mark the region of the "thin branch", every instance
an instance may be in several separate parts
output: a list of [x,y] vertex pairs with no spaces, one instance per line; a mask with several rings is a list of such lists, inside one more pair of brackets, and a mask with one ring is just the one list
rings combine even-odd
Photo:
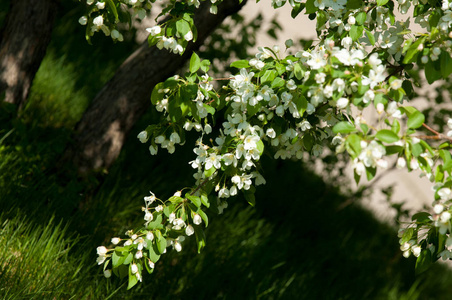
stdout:
[[444,139],[450,141],[452,141],[452,138],[440,133],[437,131],[433,129],[424,123],[423,122],[422,126],[431,132],[435,134],[435,136],[423,136],[418,138],[430,139],[439,140]]
[[438,136],[442,135],[441,134],[430,127],[424,123],[423,122],[422,126],[433,133]]
[[191,197],[193,195],[206,184],[209,180],[208,178],[206,179],[197,186],[195,190],[194,190],[190,193]]

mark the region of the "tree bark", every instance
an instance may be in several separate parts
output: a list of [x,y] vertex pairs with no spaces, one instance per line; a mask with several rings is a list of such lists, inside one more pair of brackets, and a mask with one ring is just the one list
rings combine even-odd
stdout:
[[0,33],[0,98],[3,92],[5,96],[4,101],[16,104],[18,109],[23,107],[28,96],[33,79],[41,63],[50,40],[53,27],[53,23],[57,12],[57,4],[55,0],[11,0],[10,5],[10,10],[5,21],[5,24]]
[[189,59],[192,51],[197,49],[211,33],[228,16],[239,11],[246,1],[240,4],[238,0],[225,0],[218,8],[218,13],[214,15],[209,13],[210,1],[205,1],[196,12],[194,18],[198,33],[197,43],[190,43],[185,52],[182,56],[169,53],[167,50],[159,50],[155,47],[149,48],[147,42],[134,52],[120,67],[113,77],[96,96],[92,103],[76,126],[74,142],[67,150],[63,157],[63,161],[71,160],[76,166],[80,175],[85,175],[93,171],[105,170],[113,163],[118,156],[129,131],[135,123],[150,105],[150,95],[153,88],[156,84],[175,74],[178,69]]

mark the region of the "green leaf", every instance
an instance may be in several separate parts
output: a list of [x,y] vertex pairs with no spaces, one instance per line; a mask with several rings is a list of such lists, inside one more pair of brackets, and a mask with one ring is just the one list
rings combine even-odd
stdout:
[[152,262],[156,263],[159,259],[161,255],[159,254],[158,253],[158,249],[156,243],[152,242],[152,243],[149,248],[148,246],[149,252],[149,258]]
[[133,255],[132,253],[128,253],[128,254],[124,260],[123,263],[125,265],[127,265],[131,263],[133,259]]
[[[116,269],[114,268],[113,270],[117,276],[118,274],[121,280],[122,279],[129,275],[128,274],[129,267],[125,265],[121,265]],[[117,274],[116,272],[117,270]]]
[[154,269],[150,267],[147,258],[144,263],[145,266],[148,273],[151,274],[154,272]]
[[212,175],[216,170],[216,168],[212,166],[210,169],[204,171],[204,175],[207,177],[213,176]]
[[209,114],[214,115],[215,113],[215,108],[209,105],[204,103],[203,105],[205,109],[206,109]]
[[194,51],[190,59],[190,62],[189,69],[191,73],[194,73],[198,71],[201,66],[201,62],[199,57]]
[[206,237],[204,231],[201,227],[197,226],[194,227],[195,232],[195,236],[197,241],[198,249],[198,253],[200,253],[205,246],[206,243],[205,242]]
[[377,0],[377,5],[379,6],[383,6],[388,3],[389,0]]
[[299,12],[300,14],[303,9],[304,9],[305,5],[301,3],[295,3],[291,12],[291,17],[294,19],[298,16]]
[[276,64],[276,70],[277,70],[279,75],[281,76],[282,75],[286,72],[286,69],[284,65],[278,62]]
[[159,93],[159,89],[160,91],[164,86],[164,84],[165,83],[161,82],[156,85],[155,86],[151,94],[151,103],[154,105],[156,105],[159,100],[160,102],[163,98],[165,94],[163,93]]
[[414,62],[417,60],[417,57],[420,51],[418,48],[419,48],[420,44],[422,44],[424,43],[426,38],[425,37],[421,37],[423,38],[420,38],[409,47],[403,61],[403,64],[406,64]]
[[418,157],[424,152],[423,149],[423,148],[420,143],[415,143],[417,144],[412,144],[412,153],[414,157]]
[[368,134],[367,133],[369,130],[369,128],[367,124],[361,123],[360,126],[361,129],[364,134]]
[[311,134],[305,134],[303,137],[303,145],[306,150],[311,151],[312,148],[314,143],[314,139]]
[[129,276],[128,285],[127,289],[129,290],[130,289],[138,283],[138,280],[135,274],[132,274],[131,269],[131,265],[129,268]]
[[362,11],[363,12],[358,13],[355,18],[356,18],[356,24],[361,25],[363,25],[367,18],[367,14],[366,13]]
[[276,78],[277,72],[274,70],[266,70],[261,78],[261,83],[272,82]]
[[438,147],[438,149],[442,149],[450,147],[450,146],[449,142],[445,142],[441,143]]
[[248,61],[246,60],[239,60],[234,62],[229,66],[234,67],[240,69],[245,68],[249,68],[250,66]]
[[402,245],[410,240],[411,240],[412,237],[414,233],[414,228],[407,228],[404,232],[399,242],[401,246]]
[[262,141],[263,140],[259,140],[256,144],[256,147],[259,152],[260,155],[262,155],[264,150],[264,145]]
[[284,87],[285,83],[285,80],[280,77],[276,77],[273,81],[271,87],[271,88],[275,89],[277,88]]
[[349,32],[350,36],[354,42],[355,41],[356,41],[362,36],[364,28],[362,25],[352,25],[350,30]]
[[375,45],[375,38],[372,32],[366,29],[365,31],[368,38],[371,44],[371,45]]
[[261,108],[261,104],[257,103],[256,105],[252,106],[248,103],[247,106],[247,114],[246,114],[248,118],[252,117],[253,116],[258,112],[259,112],[260,108]]
[[400,124],[397,119],[394,119],[393,123],[391,127],[391,129],[394,133],[398,134],[400,130]]
[[206,193],[202,193],[200,197],[202,204],[208,208],[210,207],[210,203],[208,197]]
[[209,60],[205,59],[201,61],[201,65],[200,67],[202,71],[206,73],[208,72],[210,68],[210,64],[211,64]]
[[440,234],[438,229],[438,250],[441,250],[437,252],[439,252],[443,250],[445,245],[446,237],[446,235]]
[[248,191],[244,191],[243,193],[247,202],[252,206],[254,207],[255,205],[255,196],[253,192]]
[[189,24],[186,20],[182,19],[181,19],[176,22],[176,27],[177,31],[181,37],[184,37],[191,29]]
[[414,214],[412,217],[412,221],[422,222],[426,221],[430,221],[430,219],[428,219],[432,216],[429,213],[425,212],[421,212]]
[[409,116],[407,123],[408,128],[415,129],[421,127],[425,120],[425,117],[421,112],[417,111],[415,112]]
[[415,272],[416,275],[418,275],[425,271],[429,268],[432,263],[432,256],[430,250],[426,249],[424,251],[423,249],[421,253],[419,256],[416,261]]
[[168,199],[172,204],[176,204],[176,205],[183,202],[184,199],[182,197],[176,196],[172,196]]
[[403,147],[401,146],[392,145],[390,146],[386,146],[386,154],[389,155],[395,154],[397,153],[401,153],[403,151]]
[[374,101],[374,105],[376,108],[378,104],[381,103],[386,106],[386,105],[388,102],[387,98],[381,93],[377,93],[375,96]]
[[185,196],[187,198],[197,207],[199,208],[201,205],[201,201],[200,197],[192,195],[191,195],[188,193],[186,193]]
[[357,185],[358,185],[361,177],[361,175],[359,175],[355,172],[357,171],[354,171],[354,179]]
[[439,152],[440,156],[442,159],[444,164],[443,165],[443,169],[446,173],[446,171],[450,171],[452,168],[452,160],[450,152],[446,150],[442,149]]
[[347,138],[347,142],[350,146],[353,151],[354,151],[356,157],[357,156],[361,153],[361,139],[358,135],[354,134],[350,134]]
[[440,71],[435,68],[435,66],[434,62],[429,61],[425,66],[425,70],[424,68],[426,78],[428,83],[431,84],[437,80],[441,78],[442,74]]
[[379,131],[378,131],[376,135],[376,138],[383,142],[388,143],[393,143],[398,141],[399,139],[398,135],[391,130],[384,129]]
[[307,0],[306,3],[306,14],[311,14],[315,13],[318,9],[314,4],[314,0]]
[[294,104],[295,104],[300,115],[300,117],[302,117],[307,108],[308,104],[308,102],[304,96],[300,94],[300,95],[295,97],[295,99],[293,99]]
[[118,14],[116,7],[112,0],[105,0],[105,1],[109,7],[111,11],[115,17],[115,21],[117,22],[119,21]]
[[348,0],[346,6],[346,8],[350,10],[355,9],[359,9],[363,5],[363,1],[359,0]]
[[441,70],[441,74],[444,79],[446,79],[451,73],[452,75],[452,60],[451,56],[448,52],[444,51],[442,51],[440,56]]
[[113,268],[115,268],[123,264],[126,258],[126,256],[124,255],[122,255],[116,251],[114,251],[112,255],[112,262]]
[[366,168],[366,172],[367,180],[369,181],[373,179],[375,177],[376,173],[376,168],[372,168],[368,167]]
[[[363,25],[367,18],[367,14],[363,11],[359,13],[355,16],[356,22],[359,25]],[[357,2],[361,2],[363,1],[359,1]],[[367,33],[367,30],[366,31]]]
[[414,93],[414,90],[412,84],[410,80],[404,80],[402,84],[402,87],[406,94],[409,98],[413,97]]
[[167,244],[166,240],[163,236],[161,232],[158,230],[156,230],[155,233],[156,243],[158,251],[161,254],[163,254],[166,248]]
[[171,99],[168,103],[168,111],[169,117],[170,117],[172,122],[176,122],[180,120],[182,117],[182,111],[180,107],[180,103],[178,103],[177,99]]
[[302,68],[300,63],[295,63],[294,66],[293,71],[294,69],[294,74],[297,79],[300,80],[303,78],[304,74],[304,72]]
[[349,122],[343,121],[338,123],[333,127],[333,132],[336,133],[341,133],[348,134],[346,133],[356,132],[357,130],[354,125]]
[[198,209],[197,212],[201,217],[204,222],[206,227],[208,227],[208,224],[209,222],[207,214],[201,209]]
[[400,108],[403,110],[404,110],[408,117],[417,112],[419,111],[414,107],[412,106],[405,106]]
[[147,226],[147,229],[152,230],[157,229],[161,229],[163,228],[162,221],[162,215],[160,212],[156,217],[155,215],[153,221],[149,222]]
[[435,176],[435,182],[443,182],[444,178],[444,174],[443,167],[442,165],[438,165],[436,169]]

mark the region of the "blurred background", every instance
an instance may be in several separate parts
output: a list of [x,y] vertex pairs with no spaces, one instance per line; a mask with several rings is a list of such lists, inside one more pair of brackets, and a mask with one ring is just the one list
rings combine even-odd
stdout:
[[[162,199],[176,190],[192,184],[192,171],[188,163],[193,157],[192,146],[196,136],[188,136],[188,142],[171,156],[163,152],[153,157],[135,136],[159,116],[152,108],[136,123],[118,158],[108,172],[80,178],[70,164],[54,165],[72,139],[74,127],[92,100],[121,64],[139,45],[141,31],[147,24],[138,24],[126,35],[123,43],[113,43],[110,38],[96,35],[91,46],[84,39],[84,29],[77,21],[84,13],[84,7],[75,1],[60,1],[50,44],[34,80],[27,104],[18,116],[13,107],[2,102],[0,114],[0,298],[9,299],[450,299],[452,274],[446,266],[438,264],[416,277],[414,272],[415,258],[402,258],[398,243],[396,219],[407,214],[406,207],[396,201],[414,198],[406,193],[402,199],[388,186],[393,180],[369,187],[367,182],[360,189],[348,179],[346,166],[337,165],[336,156],[325,156],[321,162],[308,159],[302,162],[276,161],[269,156],[262,158],[267,184],[257,189],[255,209],[239,197],[229,200],[229,206],[222,215],[212,216],[207,232],[207,247],[198,255],[194,239],[186,239],[182,253],[170,252],[157,263],[154,274],[144,276],[143,282],[127,292],[127,283],[116,278],[105,279],[101,268],[96,263],[96,246],[109,244],[110,239],[142,224],[142,199],[151,190]],[[315,26],[307,19],[287,24],[290,13],[278,9],[276,20],[273,9],[257,14],[264,5],[255,6],[249,2],[240,14],[232,17],[209,38],[201,49],[200,56],[206,58],[221,57],[214,62],[216,70],[225,74],[230,70],[223,65],[225,61],[250,57],[255,46],[279,44],[282,48],[285,39],[292,38],[299,47],[315,36]],[[9,1],[0,0],[0,24],[4,22],[9,6]],[[333,169],[341,175],[340,180],[329,175]],[[379,191],[378,197],[372,196],[371,188]],[[229,49],[218,42],[229,41]],[[411,189],[418,197],[421,192]]]

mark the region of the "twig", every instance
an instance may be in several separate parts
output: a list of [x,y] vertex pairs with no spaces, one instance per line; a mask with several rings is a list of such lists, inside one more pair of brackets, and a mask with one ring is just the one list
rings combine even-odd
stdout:
[[435,134],[435,136],[423,136],[418,138],[432,139],[439,140],[444,139],[450,141],[452,141],[452,138],[440,133],[437,131],[433,129],[424,123],[421,125],[429,131]]
[[202,182],[201,183],[201,184],[197,186],[195,190],[194,190],[190,193],[191,197],[193,195],[206,184],[209,180],[208,178],[206,179]]
[[442,135],[441,134],[430,127],[424,123],[421,125],[425,128],[438,136]]

